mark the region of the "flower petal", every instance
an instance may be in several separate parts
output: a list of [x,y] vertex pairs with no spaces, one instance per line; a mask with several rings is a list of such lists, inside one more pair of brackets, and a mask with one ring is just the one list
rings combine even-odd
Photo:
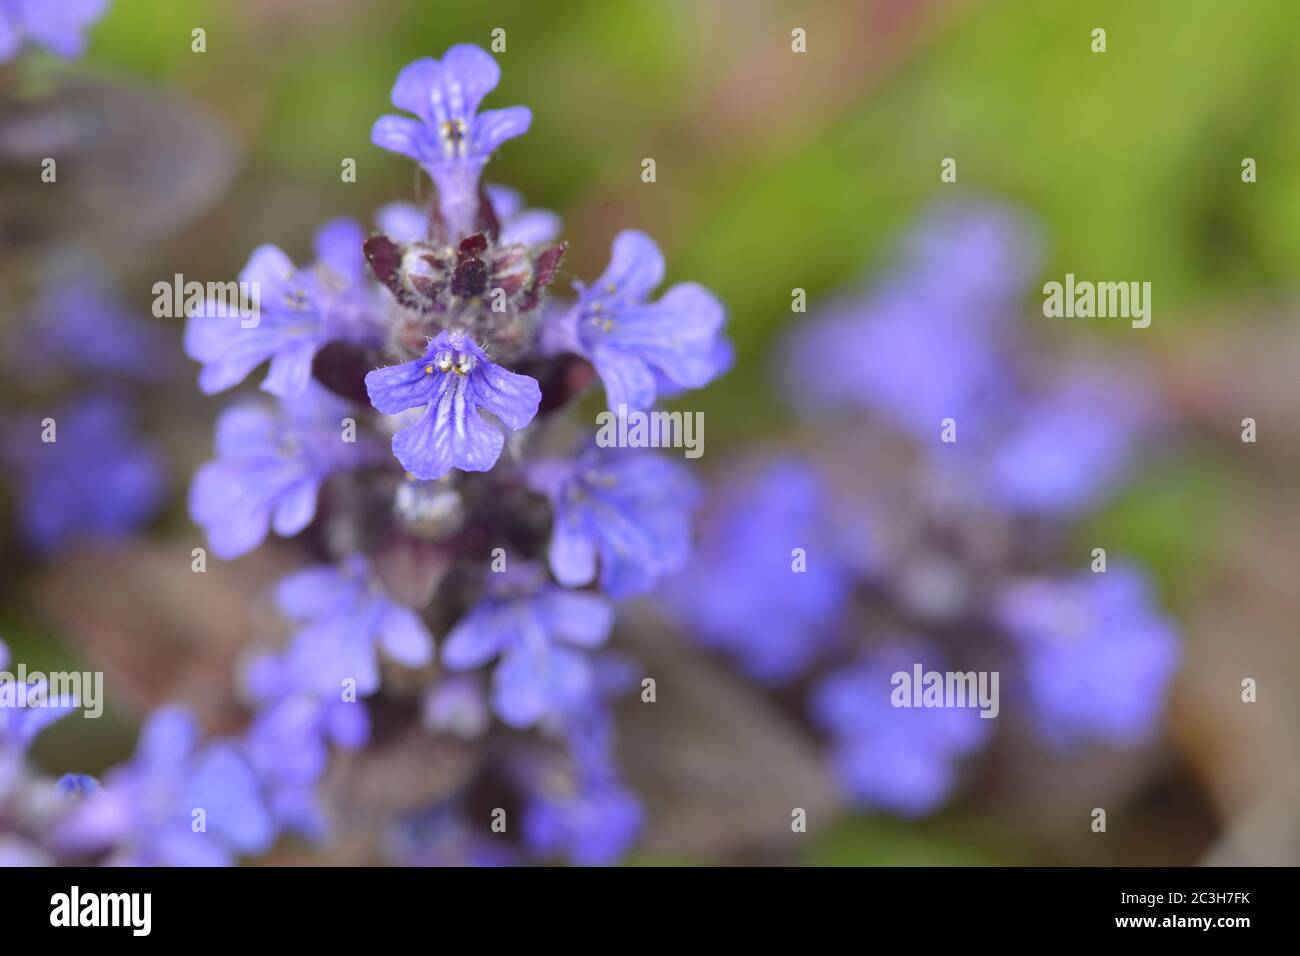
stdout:
[[496,655],[510,642],[509,615],[504,611],[480,606],[466,614],[449,633],[443,645],[441,657],[444,664],[451,670],[464,670],[480,666]]
[[371,131],[371,142],[380,148],[406,156],[417,161],[423,161],[429,153],[428,134],[419,122],[404,117],[385,115],[376,120]]
[[549,565],[557,581],[565,587],[580,587],[590,583],[595,579],[597,554],[595,537],[577,517],[558,512],[549,549]]
[[432,401],[441,383],[442,375],[429,371],[431,358],[422,358],[401,364],[373,370],[365,376],[365,384],[372,406],[384,414],[397,414],[408,409],[419,407]]
[[412,668],[423,667],[431,661],[433,649],[432,637],[420,616],[413,610],[392,602],[385,611],[381,625],[380,643],[388,656],[399,663]]
[[315,233],[313,241],[316,259],[342,276],[355,282],[363,281],[365,277],[365,263],[362,246],[366,235],[360,223],[348,217],[340,217],[324,224]]
[[505,141],[526,134],[531,124],[532,114],[529,108],[520,106],[485,111],[477,116],[473,123],[471,135],[472,141],[472,152],[485,158],[494,152]]
[[592,352],[592,361],[605,387],[608,408],[617,413],[622,405],[632,411],[647,410],[653,405],[656,397],[655,379],[645,362],[638,357],[619,350],[612,346],[600,344]]
[[601,596],[586,592],[565,591],[557,588],[552,588],[538,599],[539,612],[543,617],[544,627],[556,638],[581,647],[592,648],[605,643],[612,628],[614,616],[613,606]]
[[275,507],[273,526],[277,534],[282,537],[291,537],[302,531],[314,520],[320,481],[313,478],[305,478],[296,482],[280,496]]
[[473,374],[473,392],[474,404],[485,408],[510,428],[516,431],[530,423],[535,416],[541,400],[541,391],[538,382],[531,377],[509,371],[487,361],[481,361]]
[[665,267],[664,258],[658,246],[650,236],[638,230],[624,230],[616,236],[612,245],[611,261],[596,283],[588,290],[591,295],[613,304],[625,304],[643,302],[663,280]]

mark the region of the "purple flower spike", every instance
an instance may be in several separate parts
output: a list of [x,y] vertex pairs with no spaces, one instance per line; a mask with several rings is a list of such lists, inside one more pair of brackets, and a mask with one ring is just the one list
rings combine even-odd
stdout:
[[556,515],[548,559],[553,575],[565,587],[579,587],[595,581],[599,562],[601,590],[615,598],[641,594],[651,590],[661,576],[681,570],[689,556],[691,540],[691,515],[700,495],[696,484],[681,466],[652,453],[594,448],[572,462],[555,459],[539,461],[529,470],[529,485],[550,498]]
[[239,277],[241,288],[249,290],[255,306],[240,314],[226,303],[210,301],[186,320],[185,349],[190,357],[203,364],[198,383],[205,395],[223,391],[243,381],[256,367],[269,359],[271,365],[261,388],[283,398],[300,394],[309,386],[315,353],[332,340],[376,345],[381,339],[385,304],[381,289],[367,279],[362,248],[364,234],[360,225],[348,218],[329,222],[315,234],[316,263],[299,271],[286,254],[272,244],[257,248]]
[[411,668],[423,667],[433,659],[433,640],[419,613],[390,599],[382,590],[366,559],[356,555],[339,567],[324,565],[304,569],[285,578],[277,589],[277,603],[284,614],[303,626],[294,636],[289,652],[288,665],[292,673],[300,677],[309,689],[338,699],[343,680],[355,680],[357,695],[368,696],[378,690],[380,682],[378,653],[381,648],[391,659]]
[[191,485],[189,503],[192,519],[204,529],[214,553],[223,558],[239,557],[260,545],[271,527],[283,538],[298,534],[314,520],[318,490],[329,474],[364,465],[378,453],[372,443],[345,441],[344,418],[349,415],[350,405],[314,384],[304,394],[273,409],[254,403],[232,406],[219,417],[216,428],[216,460],[200,466]]
[[501,368],[488,360],[487,355],[464,334],[444,331],[431,341],[422,359],[372,371],[364,379],[372,405],[382,413],[395,414],[423,406],[423,414],[413,423],[397,432],[393,439],[393,452],[404,468],[419,479],[437,479],[456,467],[465,471],[488,471],[496,464],[505,442],[501,431],[483,420],[477,409],[485,409],[512,430],[523,428],[534,418],[542,396],[536,380]]
[[494,151],[507,140],[526,133],[531,123],[531,110],[519,106],[477,113],[482,99],[498,85],[500,72],[495,60],[481,48],[464,44],[451,47],[440,61],[428,57],[414,62],[401,71],[390,95],[393,105],[417,116],[418,120],[390,115],[379,118],[372,128],[371,141],[381,148],[410,157],[424,167],[436,184],[443,220],[453,241],[471,233],[478,209],[478,186],[482,169]]
[[565,319],[572,349],[592,361],[603,382],[610,411],[645,410],[655,403],[660,380],[682,389],[703,387],[728,368],[732,357],[720,338],[726,311],[714,295],[696,283],[675,284],[654,304],[646,301],[664,277],[664,259],[656,243],[645,233],[627,229],[614,239],[611,262],[600,278],[589,287],[578,285],[579,301]]
[[108,9],[108,0],[0,0],[0,64],[10,59],[27,43],[42,47],[66,59],[78,58],[84,53],[87,43],[86,34],[90,26],[102,17]]
[[536,565],[522,565],[505,572],[489,574],[486,596],[448,633],[441,659],[450,670],[466,670],[480,666],[499,656],[493,676],[493,708],[505,723],[518,728],[532,727],[547,716],[562,713],[588,699],[593,687],[593,670],[589,657],[576,648],[591,649],[606,642],[614,619],[611,605],[595,594],[565,591],[545,582],[544,574]]
[[1159,613],[1145,575],[1134,566],[1114,566],[1102,573],[1085,572],[1066,580],[1035,579],[1016,582],[1005,588],[998,603],[998,618],[1025,655],[1024,667],[1030,701],[1041,733],[1048,741],[1064,749],[1089,739],[1130,746],[1143,744],[1157,726],[1179,658],[1179,644],[1172,624]]

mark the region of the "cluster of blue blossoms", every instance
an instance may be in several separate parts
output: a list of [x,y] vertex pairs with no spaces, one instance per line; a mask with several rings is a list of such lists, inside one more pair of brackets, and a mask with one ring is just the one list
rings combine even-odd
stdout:
[[842,299],[789,334],[772,375],[793,403],[806,453],[753,456],[718,480],[689,569],[667,587],[669,605],[702,646],[725,655],[750,676],[771,686],[808,689],[808,718],[825,732],[841,787],[856,806],[912,816],[934,811],[957,787],[959,760],[989,744],[996,721],[980,719],[976,709],[894,707],[890,700],[893,673],[997,670],[1003,694],[1051,747],[1137,746],[1156,731],[1180,652],[1174,628],[1156,606],[1151,584],[1137,565],[1082,550],[1071,534],[1075,521],[1111,493],[1164,425],[1156,398],[1110,360],[1056,360],[1025,340],[1017,319],[1036,267],[1034,233],[1018,216],[1000,207],[966,204],[939,209],[913,233],[897,272],[861,293]]

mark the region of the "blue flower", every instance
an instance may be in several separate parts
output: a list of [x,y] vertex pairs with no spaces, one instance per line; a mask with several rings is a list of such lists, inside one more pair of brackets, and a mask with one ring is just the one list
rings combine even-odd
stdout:
[[609,409],[646,410],[654,404],[662,383],[670,388],[696,388],[704,386],[727,369],[731,361],[730,348],[720,336],[726,312],[715,296],[703,287],[691,282],[674,285],[656,302],[646,302],[664,277],[664,259],[657,245],[647,234],[629,229],[616,235],[610,265],[592,286],[577,285],[579,300],[562,319],[567,348],[591,360],[604,383]]
[[479,47],[461,44],[449,48],[441,61],[426,57],[403,68],[390,94],[393,105],[417,116],[418,120],[386,114],[374,123],[371,141],[381,148],[407,156],[424,166],[437,187],[442,218],[453,241],[472,232],[478,207],[478,185],[482,169],[494,151],[507,140],[528,132],[532,114],[525,106],[477,112],[482,99],[498,85],[500,71],[494,59]]
[[114,541],[128,535],[156,515],[164,501],[167,485],[164,461],[157,451],[135,434],[131,415],[125,403],[110,394],[93,394],[79,399],[48,417],[54,419],[54,441],[43,442],[44,425],[36,420],[9,426],[0,453],[16,478],[22,530],[29,547],[38,554],[52,554],[80,540]]
[[1032,232],[1013,215],[998,207],[960,205],[938,209],[913,232],[901,269],[863,295],[844,298],[827,305],[819,317],[789,333],[778,354],[777,376],[785,391],[808,411],[847,409],[870,412],[927,444],[937,442],[943,418],[958,420],[963,442],[985,436],[1014,393],[1007,371],[1010,357],[1009,328],[1036,262]]
[[608,865],[618,862],[635,842],[645,825],[645,810],[641,801],[622,781],[615,754],[615,726],[610,701],[636,685],[639,668],[634,660],[611,652],[600,652],[591,658],[593,678],[586,693],[548,715],[542,729],[563,740],[569,753],[567,762],[552,752],[526,754],[517,760],[512,772],[524,793],[523,838],[533,855],[543,859],[564,858],[577,865]]
[[349,405],[316,384],[301,396],[281,402],[277,410],[254,403],[236,405],[223,412],[216,423],[216,460],[203,464],[195,474],[190,490],[189,506],[192,519],[204,529],[214,553],[225,559],[240,556],[258,547],[272,527],[279,536],[290,537],[300,532],[314,520],[318,492],[325,479],[335,472],[362,466],[374,458],[376,449],[365,441],[345,442],[343,420],[349,413]]
[[582,781],[576,788],[557,775],[552,775],[531,792],[524,809],[523,825],[524,839],[532,852],[543,858],[563,857],[579,866],[606,866],[620,861],[645,827],[645,809],[639,798],[625,786],[615,781]]
[[990,493],[997,504],[1013,512],[1043,515],[1071,515],[1099,502],[1132,468],[1140,440],[1153,429],[1158,401],[1135,379],[1093,369],[1075,369],[1047,393],[1024,402],[1013,425],[990,447],[984,467]]
[[522,195],[517,191],[505,186],[489,184],[484,187],[499,225],[498,242],[502,246],[517,245],[531,246],[544,244],[557,239],[562,230],[562,219],[550,210],[525,208]]
[[699,497],[697,485],[681,466],[653,453],[631,450],[590,448],[575,461],[544,459],[529,466],[528,485],[549,497],[554,508],[554,525],[549,552],[550,567],[558,582],[566,587],[579,587],[595,581],[599,564],[601,589],[615,598],[649,592],[661,576],[681,570],[689,556],[692,536],[691,517]]
[[981,720],[978,709],[953,707],[911,708],[893,707],[891,676],[900,670],[909,673],[918,659],[933,670],[931,651],[922,644],[902,641],[880,648],[857,662],[831,672],[815,687],[810,704],[814,720],[832,736],[832,761],[843,789],[854,803],[865,808],[878,808],[909,817],[930,813],[947,799],[956,783],[955,760],[980,748],[990,736],[989,721]]
[[696,551],[686,570],[666,587],[667,602],[681,623],[699,643],[733,656],[749,675],[766,682],[785,682],[801,675],[822,656],[835,639],[835,627],[852,587],[853,573],[840,544],[823,482],[808,464],[792,457],[764,462],[751,473],[738,472],[719,483],[719,506],[705,517]]
[[262,705],[244,736],[246,753],[261,782],[267,802],[279,828],[320,840],[327,832],[326,817],[318,799],[316,785],[327,767],[329,746],[355,751],[368,741],[370,730],[369,716],[364,704],[344,698],[336,685],[333,694],[319,693],[304,685],[285,655],[265,655],[252,662],[245,672],[245,690]]
[[209,395],[238,385],[258,366],[269,359],[271,364],[261,388],[283,398],[298,395],[307,389],[316,353],[332,340],[375,345],[381,341],[386,294],[368,280],[362,247],[364,234],[360,225],[349,219],[338,219],[323,226],[315,235],[316,262],[309,268],[298,270],[286,254],[272,244],[258,247],[241,273],[238,281],[252,284],[257,309],[252,317],[241,316],[231,303],[208,302],[186,321],[185,352],[203,365],[199,378],[200,390]]
[[588,697],[594,683],[591,660],[580,650],[598,647],[607,640],[613,621],[613,608],[598,595],[563,590],[545,582],[541,568],[527,564],[512,566],[508,571],[488,574],[487,592],[448,634],[442,650],[442,661],[450,670],[469,670],[500,657],[493,674],[492,701],[496,714],[509,725],[520,728],[531,727],[550,714],[563,711]]
[[214,866],[230,864],[236,855],[264,853],[276,837],[273,818],[263,799],[258,778],[244,753],[233,743],[221,740],[200,747],[194,717],[182,707],[166,707],[154,713],[142,728],[137,750],[130,761],[106,773],[102,788],[78,805],[58,835],[60,844],[86,852],[110,851],[110,863],[152,866]]
[[0,0],[0,64],[10,59],[27,43],[45,48],[65,59],[79,58],[84,52],[87,44],[86,34],[90,26],[102,17],[108,9],[109,0],[6,0]]
[[1173,625],[1158,610],[1147,578],[1136,566],[1114,565],[1102,573],[1083,572],[1067,579],[1036,578],[1019,580],[1005,586],[997,602],[997,617],[1023,655],[1024,680],[1033,714],[1043,738],[1063,749],[1089,740],[1133,747],[1146,741],[1157,726],[1181,654]]
[[81,376],[87,373],[151,382],[163,379],[176,369],[178,356],[174,340],[168,331],[137,316],[116,296],[103,272],[92,262],[74,257],[53,267],[26,321],[19,326],[9,349],[13,375],[27,380],[46,379],[69,373]]
[[534,417],[542,397],[536,380],[504,369],[491,362],[483,351],[463,333],[444,331],[431,341],[423,357],[403,364],[375,370],[366,375],[365,384],[373,407],[387,415],[423,407],[423,415],[393,435],[393,452],[404,468],[419,479],[436,479],[456,468],[467,471],[488,471],[496,464],[505,442],[501,431],[483,420],[477,409],[486,409],[510,429],[523,429]]
[[379,649],[399,663],[412,668],[422,667],[432,660],[433,640],[419,613],[390,599],[384,592],[367,559],[355,555],[339,566],[321,565],[301,570],[284,579],[277,588],[276,601],[281,611],[298,625],[289,647],[288,668],[308,687],[319,693],[339,697],[344,680],[354,680],[356,693],[364,697],[379,690]]

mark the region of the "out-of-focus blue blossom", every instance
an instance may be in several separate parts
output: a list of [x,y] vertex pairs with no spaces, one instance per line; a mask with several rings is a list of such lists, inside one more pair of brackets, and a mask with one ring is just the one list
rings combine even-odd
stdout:
[[615,864],[625,855],[644,827],[645,811],[640,799],[623,784],[610,780],[569,780],[558,773],[538,781],[538,786],[532,791],[524,812],[524,838],[532,853],[544,858],[563,857],[576,864],[597,866]]
[[533,726],[550,714],[562,712],[586,699],[592,688],[592,665],[585,651],[605,643],[613,623],[613,609],[607,601],[596,594],[563,590],[548,583],[542,569],[526,562],[499,573],[488,573],[484,597],[449,632],[442,650],[442,661],[451,671],[477,668],[499,657],[493,673],[492,700],[494,711],[505,723],[520,728]]
[[244,674],[245,690],[262,705],[245,735],[245,751],[258,776],[268,804],[279,828],[319,840],[327,834],[326,818],[315,788],[327,765],[330,745],[350,751],[364,746],[370,735],[369,715],[363,703],[345,698],[337,686],[332,695],[305,688],[286,656],[268,654],[254,660]]
[[523,832],[525,843],[535,856],[545,859],[563,858],[580,865],[610,865],[625,855],[644,829],[645,809],[640,799],[623,783],[614,752],[615,726],[609,702],[635,686],[638,667],[631,658],[607,651],[592,656],[592,681],[586,694],[548,716],[543,728],[563,742],[569,755],[566,766],[553,754],[533,754],[516,768],[516,775],[525,792]]
[[555,319],[559,326],[545,332],[547,338],[592,361],[604,384],[608,406],[611,411],[648,409],[655,403],[661,382],[680,389],[702,387],[724,372],[731,364],[731,351],[720,335],[727,316],[721,302],[703,286],[688,282],[674,285],[656,302],[646,301],[664,278],[664,259],[656,243],[643,232],[628,229],[615,236],[610,264],[598,280],[587,287],[577,282],[578,301],[569,312]]
[[1134,379],[1092,368],[1078,368],[1045,394],[1021,404],[1015,424],[992,445],[986,454],[986,479],[991,497],[1000,506],[1017,513],[1068,516],[1095,505],[1132,469],[1142,438],[1150,433],[1158,415],[1156,399]]
[[683,467],[657,454],[637,450],[592,448],[573,461],[555,458],[539,460],[528,467],[528,485],[547,496],[553,505],[554,524],[549,552],[550,567],[558,582],[569,588],[593,583],[599,570],[601,590],[616,598],[649,592],[662,576],[680,571],[690,554],[693,513],[699,498],[698,486]]
[[479,47],[463,44],[448,48],[441,61],[431,58],[419,59],[402,69],[390,94],[393,105],[418,117],[383,116],[372,126],[371,141],[381,148],[410,157],[423,166],[436,184],[442,218],[453,241],[472,232],[478,205],[479,177],[488,159],[501,144],[528,131],[532,112],[524,106],[478,112],[481,101],[499,82],[500,70],[494,59]]
[[1025,687],[1038,728],[1047,741],[1062,747],[1093,741],[1132,746],[1145,742],[1157,727],[1181,654],[1173,625],[1158,611],[1146,574],[1133,565],[1114,565],[1102,573],[1083,572],[1067,579],[1038,578],[1013,581],[1004,588],[997,602],[997,617],[1022,654]]
[[541,245],[557,239],[562,231],[563,224],[559,215],[549,210],[525,208],[522,194],[508,187],[489,184],[485,189],[500,226],[498,241],[501,245]]
[[488,471],[494,466],[505,443],[502,431],[484,421],[477,409],[484,409],[515,431],[527,425],[536,414],[542,396],[536,380],[493,364],[481,348],[462,333],[444,331],[431,340],[423,357],[406,363],[375,370],[366,375],[365,383],[372,405],[381,412],[394,415],[411,409],[423,409],[417,420],[398,431],[393,437],[393,452],[404,468],[419,479],[437,479],[454,468],[469,471]]
[[800,676],[834,644],[834,629],[854,583],[849,564],[845,562],[827,506],[829,492],[810,465],[795,458],[780,458],[763,463],[751,473],[739,472],[724,480],[716,509],[705,514],[694,558],[665,591],[670,607],[701,644],[732,656],[749,675],[767,682],[783,682]]
[[111,0],[0,0],[0,63],[7,61],[17,54],[25,43],[38,46],[66,59],[79,58],[86,50],[88,29],[107,12]]
[[46,429],[40,420],[9,423],[0,453],[15,479],[22,533],[29,547],[38,554],[49,555],[80,540],[113,541],[131,533],[156,515],[164,501],[167,485],[164,462],[155,449],[137,436],[129,409],[118,397],[105,393],[81,397],[47,417],[53,419],[53,441],[43,441]]
[[848,797],[864,808],[885,810],[904,816],[919,816],[932,811],[947,799],[956,783],[956,760],[979,749],[990,736],[990,722],[980,718],[978,709],[967,707],[894,707],[891,701],[891,676],[898,671],[910,672],[918,660],[928,669],[935,669],[933,651],[918,642],[879,646],[862,659],[830,672],[815,688],[810,702],[814,720],[832,736],[832,763]]
[[258,778],[247,758],[234,743],[220,741],[200,746],[195,719],[181,707],[167,707],[155,712],[142,729],[136,752],[130,761],[106,773],[101,790],[79,804],[62,827],[58,839],[63,846],[85,852],[109,852],[110,862],[131,865],[176,866],[228,866],[237,855],[265,853],[275,837],[274,820],[262,797]]
[[261,544],[272,526],[278,535],[288,538],[304,530],[314,519],[319,488],[329,475],[374,461],[377,451],[373,443],[358,435],[356,442],[346,441],[344,420],[352,413],[349,404],[314,383],[301,396],[281,401],[276,409],[254,402],[232,406],[222,413],[216,424],[216,459],[201,466],[194,476],[189,495],[190,515],[205,531],[214,553],[223,558],[239,557]]
[[93,263],[82,259],[72,259],[60,263],[52,270],[25,320],[18,327],[9,348],[9,361],[14,375],[28,381],[56,377],[67,372],[152,382],[164,378],[173,371],[179,358],[174,342],[163,327],[138,317],[114,294],[107,277]]
[[238,279],[251,284],[256,310],[251,317],[241,316],[235,304],[211,300],[188,318],[185,333],[186,354],[203,365],[198,386],[207,395],[239,385],[260,363],[271,361],[262,389],[282,397],[297,396],[308,388],[315,354],[328,342],[341,341],[373,345],[382,340],[386,293],[368,279],[362,248],[364,233],[358,222],[340,218],[321,227],[315,235],[315,264],[298,270],[284,252],[271,244],[256,249]]
[[962,442],[986,436],[1013,391],[1008,369],[1013,356],[1008,335],[1036,263],[1027,226],[1001,208],[972,205],[941,208],[915,230],[900,270],[862,296],[839,299],[815,318],[791,331],[777,353],[783,392],[808,411],[846,409],[869,412],[927,444],[937,443],[943,418],[958,421]]
[[339,696],[345,680],[354,680],[356,693],[365,697],[379,688],[379,651],[407,667],[418,668],[432,662],[433,640],[419,613],[388,598],[367,560],[358,554],[337,566],[325,565],[303,569],[282,580],[276,591],[278,609],[298,625],[289,648],[288,668],[306,686],[321,694]]

